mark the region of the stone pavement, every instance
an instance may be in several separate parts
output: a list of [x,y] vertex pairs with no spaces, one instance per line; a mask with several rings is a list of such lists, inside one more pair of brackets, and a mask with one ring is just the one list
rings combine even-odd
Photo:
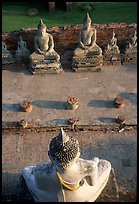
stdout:
[[[22,119],[29,121],[29,127],[36,127],[36,129],[8,129],[3,128],[2,145],[2,190],[3,196],[10,199],[13,195],[16,201],[18,191],[20,187],[19,176],[21,169],[25,166],[30,165],[34,165],[41,162],[48,161],[48,148],[51,138],[56,135],[58,130],[49,132],[47,128],[57,127],[59,129],[62,125],[65,129],[67,127],[69,118],[75,115],[78,120],[77,127],[87,127],[95,126],[100,127],[104,125],[103,131],[97,131],[98,129],[92,131],[88,131],[84,128],[79,132],[70,131],[69,133],[78,139],[81,147],[81,156],[85,159],[90,159],[94,156],[109,160],[114,168],[116,178],[119,189],[123,189],[123,201],[135,201],[135,196],[125,196],[125,192],[130,191],[136,194],[137,152],[137,133],[136,129],[137,121],[137,64],[130,64],[118,66],[103,66],[101,72],[93,72],[75,73],[68,71],[58,75],[32,75],[26,70],[15,71],[5,70],[2,71],[2,117],[3,127],[13,124]],[[127,129],[120,133],[114,130],[107,128],[112,125],[116,125],[116,118],[121,115],[126,116],[126,123],[132,129]],[[74,95],[79,99],[80,107],[76,111],[70,110],[65,110],[67,97]],[[20,104],[24,99],[31,101],[33,105],[33,110],[29,113],[20,111]],[[119,95],[125,99],[125,107],[121,109],[115,108],[113,102],[114,98]]]
[[[79,120],[77,125],[97,125],[114,124],[116,123],[115,119],[120,115],[126,116],[126,124],[133,125],[137,124],[137,64],[129,64],[131,65],[111,66],[103,66],[101,72],[91,72],[75,73],[67,71],[58,75],[57,74],[47,75],[32,75],[26,70],[15,71],[3,70],[2,73],[2,122],[7,123],[16,122],[22,119],[28,120],[30,127],[53,127],[66,126],[70,117],[75,116]],[[81,106],[76,111],[70,110],[65,110],[66,102],[68,96],[76,96]],[[29,113],[23,112],[20,109],[20,104],[24,99],[31,101],[33,105],[33,111]],[[125,108],[119,109],[115,108],[113,102],[114,98],[119,95],[125,99]]]

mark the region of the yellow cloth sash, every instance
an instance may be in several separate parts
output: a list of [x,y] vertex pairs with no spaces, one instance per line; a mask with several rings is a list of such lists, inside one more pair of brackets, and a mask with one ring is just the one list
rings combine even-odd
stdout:
[[[75,188],[70,187],[67,183],[66,185],[67,182],[64,181],[60,175],[58,171],[56,171],[58,178],[61,184],[67,188],[68,189],[74,191],[80,188],[81,186],[80,185]],[[70,184],[70,183],[69,182],[69,184]]]

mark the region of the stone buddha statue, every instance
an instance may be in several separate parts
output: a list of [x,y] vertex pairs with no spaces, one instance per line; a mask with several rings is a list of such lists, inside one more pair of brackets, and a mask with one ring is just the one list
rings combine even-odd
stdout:
[[120,52],[119,47],[117,45],[117,38],[115,37],[115,33],[113,30],[112,36],[109,41],[104,51],[104,54],[107,55],[117,55],[118,54],[119,56]]
[[28,51],[27,46],[25,40],[24,42],[22,37],[21,35],[18,43],[18,47],[15,53],[15,56],[17,60],[26,59],[28,59],[30,54],[29,49]]
[[73,70],[74,68],[76,72],[76,65],[78,64],[77,68],[79,66],[92,67],[98,66],[102,64],[102,49],[97,45],[96,40],[96,29],[91,26],[91,21],[92,23],[91,17],[90,19],[88,12],[84,20],[83,24],[83,28],[80,32],[79,37],[79,42],[76,49],[75,48],[73,59]]
[[4,64],[11,63],[11,62],[13,58],[12,54],[10,52],[7,48],[7,46],[5,42],[3,40],[2,42],[2,64]]
[[21,173],[30,192],[32,196],[36,202],[84,202],[95,201],[102,191],[106,185],[109,178],[110,173],[111,169],[111,165],[110,162],[95,157],[90,160],[87,160],[80,158],[80,150],[78,141],[74,138],[67,135],[61,127],[60,133],[55,137],[51,140],[48,153],[50,160],[46,163],[39,164],[35,166],[29,166],[24,168]]
[[126,47],[125,52],[126,54],[131,53],[137,53],[137,34],[136,30],[135,30],[132,37],[129,41],[129,42]]
[[54,50],[54,42],[53,37],[51,34],[46,32],[46,27],[42,20],[39,21],[37,33],[34,40],[35,51],[30,55],[31,64],[31,68],[34,73],[34,71],[38,72],[37,71],[41,73],[54,73],[58,73],[63,70],[62,69],[60,61],[60,57],[58,53]]

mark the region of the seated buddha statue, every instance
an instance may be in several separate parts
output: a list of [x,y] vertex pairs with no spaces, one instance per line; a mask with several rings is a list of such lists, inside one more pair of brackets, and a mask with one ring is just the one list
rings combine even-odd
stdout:
[[18,43],[18,47],[15,53],[15,55],[16,59],[20,60],[21,59],[28,59],[30,54],[29,49],[28,51],[27,46],[25,40],[24,42],[22,37],[21,35]]
[[46,73],[50,71],[51,72],[58,73],[62,70],[60,61],[60,57],[58,53],[54,50],[54,43],[53,36],[49,33],[46,32],[46,27],[42,20],[39,21],[37,33],[35,37],[34,42],[35,51],[30,55],[31,65],[32,71],[36,71],[35,70],[39,72],[39,68],[40,70],[40,72],[46,72]]
[[84,20],[83,24],[83,28],[80,32],[79,37],[79,42],[76,49],[74,50],[73,61],[73,67],[75,66],[76,68],[75,64],[79,64],[82,66],[97,66],[101,64],[102,64],[102,49],[97,45],[96,40],[96,30],[95,28],[91,26],[92,21],[88,13],[87,14]]
[[88,202],[95,201],[101,193],[108,181],[111,170],[111,165],[109,161],[101,159],[95,157],[90,160],[87,160],[80,158],[80,153],[79,142],[74,138],[65,133],[61,127],[59,134],[51,140],[49,147],[48,154],[50,158],[50,161],[33,166],[29,166],[24,168],[21,173],[23,177],[29,191],[36,202]]
[[129,54],[127,53],[137,53],[137,34],[136,30],[135,30],[132,37],[129,41],[126,47],[125,52],[125,53]]
[[121,54],[120,53],[120,51],[118,46],[117,45],[117,38],[115,37],[115,33],[113,30],[112,36],[109,41],[104,51],[104,54],[109,55]]
[[11,62],[13,58],[12,54],[10,52],[7,48],[7,46],[5,42],[3,40],[2,42],[2,64],[4,64],[11,63]]

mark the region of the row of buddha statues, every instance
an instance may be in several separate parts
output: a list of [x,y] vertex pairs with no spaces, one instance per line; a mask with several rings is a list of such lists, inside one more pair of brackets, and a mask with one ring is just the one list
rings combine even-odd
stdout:
[[[120,50],[117,44],[117,38],[115,37],[115,33],[113,30],[112,36],[109,40],[103,52],[101,48],[97,45],[96,40],[96,29],[91,25],[92,21],[87,12],[87,14],[83,23],[83,27],[79,34],[79,42],[73,54],[72,69],[75,71],[82,71],[95,70],[93,69],[99,70],[103,63],[103,57],[116,57],[120,55]],[[51,34],[47,32],[47,28],[41,19],[38,26],[37,32],[34,38],[34,44],[35,50],[31,55],[27,47],[26,42],[24,42],[21,35],[18,43],[18,47],[15,53],[15,59],[19,60],[28,58],[30,61],[30,69],[32,73],[59,73],[63,71],[62,66],[60,60],[60,55],[55,51],[54,46],[54,40]],[[132,54],[137,54],[137,34],[136,29],[132,37],[129,41],[125,48],[124,53],[129,55]],[[2,63],[5,64],[12,61],[13,57],[9,50],[8,50],[5,42],[2,42]]]
[[[27,50],[27,45],[25,41],[24,42],[22,37],[21,35],[18,43],[18,47],[15,53],[15,58],[16,60],[27,59],[29,57],[30,53],[28,49]],[[10,63],[13,59],[14,61],[14,57],[7,48],[7,46],[5,42],[3,40],[2,42],[2,63],[5,64],[9,62]]]

